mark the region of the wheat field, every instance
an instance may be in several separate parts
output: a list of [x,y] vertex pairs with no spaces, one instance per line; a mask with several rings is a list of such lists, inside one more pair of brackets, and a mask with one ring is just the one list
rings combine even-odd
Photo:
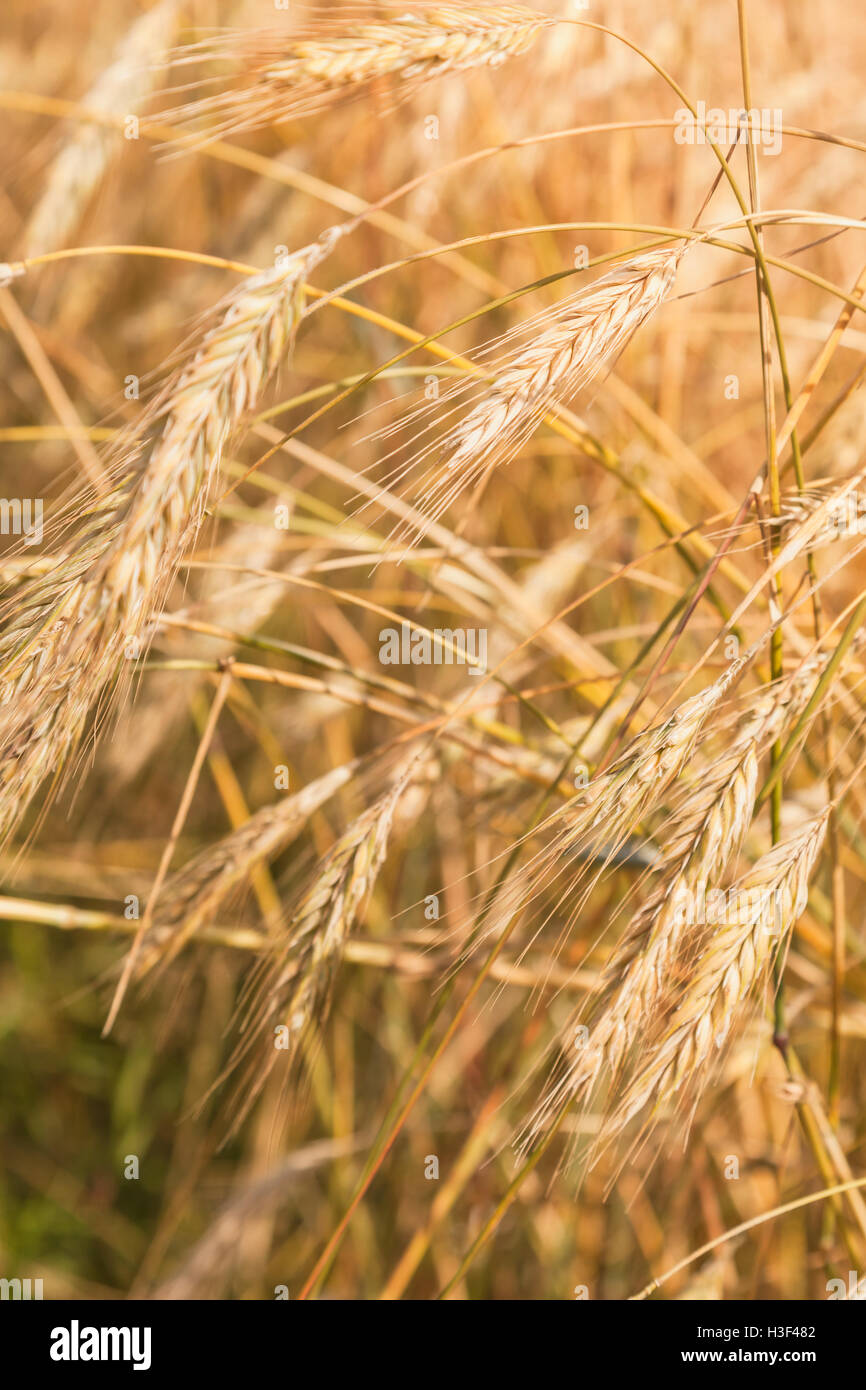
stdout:
[[866,22],[854,5],[731,0],[709,6],[539,0],[537,5],[289,3],[274,0],[7,0],[0,24],[0,468],[0,1275],[43,1279],[47,1299],[815,1300],[866,1297],[866,466],[863,171]]

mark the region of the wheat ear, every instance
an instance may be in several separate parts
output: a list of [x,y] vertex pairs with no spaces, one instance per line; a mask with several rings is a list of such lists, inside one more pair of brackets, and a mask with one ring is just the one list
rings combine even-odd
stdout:
[[731,893],[732,908],[724,925],[708,927],[703,951],[693,963],[693,979],[685,985],[665,1036],[631,1083],[611,1119],[607,1133],[614,1134],[651,1101],[657,1108],[688,1083],[698,1083],[705,1074],[716,1050],[722,1047],[748,996],[765,977],[774,958],[785,947],[789,933],[806,906],[810,876],[824,839],[829,812],[827,808],[760,858]]
[[[548,845],[503,882],[479,942],[499,933],[534,895],[548,887],[553,877],[570,870],[576,858],[599,860],[601,873],[640,821],[660,803],[666,790],[687,765],[705,721],[743,665],[743,659],[705,690],[682,702],[669,718],[637,734],[610,768],[599,774],[547,822],[553,830]],[[578,869],[578,879],[585,873],[585,866]],[[576,886],[576,880],[571,880],[569,894]]]
[[325,1000],[345,942],[369,895],[385,857],[396,800],[395,792],[391,792],[358,818],[340,838],[316,870],[315,882],[305,894],[293,916],[289,936],[282,953],[282,965],[273,982],[272,1005],[294,1035],[301,1032],[311,1021],[317,1006]]
[[[570,398],[609,367],[643,323],[659,307],[671,289],[686,245],[631,257],[588,288],[558,304],[543,317],[547,326],[525,346],[484,368],[493,380],[470,411],[435,447],[435,454],[413,503],[430,521],[437,521],[458,496],[494,466],[508,462],[553,406]],[[426,450],[414,462],[427,458],[431,451]],[[524,325],[517,332],[523,334],[534,325]]]
[[727,673],[704,690],[682,702],[668,719],[637,734],[610,768],[595,777],[568,805],[564,813],[569,842],[574,847],[596,842],[601,838],[613,847],[657,805],[667,789],[687,765],[710,712],[715,708],[730,684],[732,672]]
[[164,422],[150,449],[96,513],[53,572],[32,581],[18,597],[13,618],[0,640],[0,836],[7,834],[47,774],[59,772],[98,699],[124,668],[125,656],[138,656],[182,559],[196,537],[225,446],[292,345],[303,307],[305,277],[332,246],[336,231],[261,274],[249,278],[230,296],[220,321],[206,333],[189,366],[181,369],[163,394],[156,416]]
[[173,959],[186,942],[204,925],[213,919],[231,891],[244,882],[257,864],[281,852],[299,832],[313,814],[358,772],[362,760],[355,759],[327,773],[284,800],[262,808],[237,829],[198,854],[165,884],[151,938],[155,951],[142,955],[139,973],[145,973],[159,956]]
[[[567,1097],[588,1096],[603,1068],[617,1074],[630,1050],[651,1026],[677,980],[678,958],[693,904],[702,900],[711,884],[716,883],[739,851],[752,820],[760,752],[788,726],[806,704],[825,657],[815,655],[777,687],[756,696],[731,747],[702,774],[699,784],[682,798],[667,824],[663,853],[653,875],[657,883],[633,917],[604,970],[595,1002],[597,1016],[589,1030],[576,1031],[577,1018],[570,1022],[563,1041],[560,1063],[519,1139],[521,1146],[530,1148]],[[576,1037],[582,1046],[569,1046]]]
[[827,657],[814,655],[777,686],[754,697],[730,748],[719,756],[701,775],[697,786],[680,799],[665,827],[665,844],[653,877],[659,881],[632,920],[604,974],[602,989],[615,995],[611,1008],[612,1047],[608,1059],[613,1068],[620,1064],[624,1051],[648,1022],[651,1009],[666,980],[665,970],[676,954],[689,906],[719,879],[740,850],[752,820],[759,756],[803,710]]
[[408,89],[445,73],[482,66],[497,66],[529,49],[540,31],[555,21],[522,7],[506,6],[436,5],[390,19],[346,24],[319,19],[315,26],[292,35],[264,30],[240,37],[196,45],[178,52],[179,62],[196,62],[240,53],[247,60],[232,89],[187,104],[165,115],[175,123],[195,122],[210,134],[235,133],[311,114],[361,90],[378,79],[396,79]]
[[278,947],[257,988],[253,989],[241,1026],[242,1038],[226,1071],[232,1070],[251,1049],[251,1035],[265,1039],[266,1057],[256,1054],[251,1059],[249,1084],[243,1085],[239,1112],[233,1121],[233,1131],[249,1110],[281,1052],[293,1055],[314,1019],[323,1019],[344,946],[362,913],[386,856],[395,816],[411,784],[416,758],[412,756],[381,797],[347,828],[316,867],[314,880],[301,896],[288,924],[282,945]]

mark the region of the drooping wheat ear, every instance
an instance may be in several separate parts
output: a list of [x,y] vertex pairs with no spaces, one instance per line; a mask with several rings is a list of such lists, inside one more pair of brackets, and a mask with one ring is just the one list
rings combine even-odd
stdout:
[[167,394],[164,428],[135,487],[106,567],[105,579],[119,614],[136,629],[152,615],[154,590],[167,588],[166,567],[173,575],[177,561],[198,528],[208,500],[209,489],[228,440],[256,402],[264,386],[290,350],[303,311],[305,278],[329,251],[340,231],[334,228],[319,241],[280,261],[274,268],[248,279],[232,294],[220,323],[206,334],[200,350]]
[[568,804],[564,816],[569,842],[576,847],[601,841],[612,848],[659,804],[665,792],[687,765],[708,717],[729,687],[731,675],[727,672],[704,690],[682,702],[668,719],[637,734],[608,770],[598,775]]
[[139,973],[144,973],[160,956],[171,960],[200,928],[213,919],[230,892],[246,880],[255,866],[281,852],[301,830],[311,815],[353,778],[362,760],[354,759],[318,778],[284,800],[262,808],[240,827],[200,853],[168,880],[161,895],[154,927],[143,947]]
[[[115,126],[95,123],[81,125],[60,151],[49,170],[45,188],[27,224],[25,236],[26,257],[40,255],[64,245],[78,223],[123,137]],[[160,60],[172,43],[177,23],[177,0],[162,0],[133,23],[108,66],[82,101],[83,107],[94,115],[120,119],[135,114],[155,84]]]
[[[386,856],[393,824],[412,783],[417,763],[414,756],[407,761],[383,795],[350,825],[315,868],[313,880],[301,897],[288,925],[284,939],[251,996],[240,1025],[242,1037],[226,1071],[230,1071],[245,1057],[249,1057],[249,1078],[244,1084],[233,1128],[243,1119],[280,1055],[293,1054],[314,1019],[322,1021],[345,944],[365,907]],[[256,1040],[264,1040],[265,1056],[252,1046]]]
[[767,978],[770,966],[779,951],[785,949],[789,933],[806,906],[810,877],[824,838],[829,812],[827,808],[769,851],[749,871],[729,895],[722,925],[707,925],[702,953],[693,961],[693,978],[683,985],[678,1004],[664,1035],[614,1111],[606,1131],[611,1137],[650,1102],[658,1108],[686,1085],[697,1086],[706,1076],[715,1054],[724,1044],[750,993]]
[[248,279],[229,297],[221,320],[205,334],[190,364],[179,371],[162,394],[154,418],[164,423],[147,451],[137,448],[121,484],[100,506],[51,573],[33,580],[17,597],[10,623],[0,638],[0,837],[8,833],[47,774],[59,772],[99,697],[124,669],[126,656],[138,657],[183,557],[196,537],[224,448],[291,347],[303,307],[305,277],[326,255],[337,234],[336,230],[265,272]]
[[569,874],[568,898],[574,898],[574,890],[587,872],[587,862],[596,862],[598,874],[615,859],[616,853],[642,819],[658,807],[666,790],[686,767],[707,718],[742,667],[741,660],[707,689],[684,701],[668,719],[637,734],[609,769],[595,776],[586,787],[550,818],[548,826],[553,832],[544,848],[509,876],[502,885],[478,942],[497,935],[531,898],[548,889],[552,881],[564,873]]
[[280,964],[272,983],[271,1007],[294,1035],[308,1026],[317,1007],[325,1000],[346,939],[354,926],[373,887],[386,854],[395,808],[406,787],[401,781],[353,823],[315,870],[315,882],[306,893],[294,914]]
[[712,776],[690,800],[689,810],[673,828],[672,841],[665,844],[662,878],[631,921],[601,979],[599,1013],[588,1031],[573,1020],[563,1035],[559,1065],[519,1138],[520,1147],[530,1149],[568,1097],[587,1099],[603,1069],[616,1076],[653,1015],[657,1002],[672,986],[668,974],[688,919],[687,904],[700,895],[700,887],[712,870],[723,869],[743,839],[751,819],[757,779],[757,761],[753,743],[723,758]]
[[815,654],[774,687],[753,697],[730,747],[701,772],[699,784],[680,797],[664,827],[664,846],[654,871],[656,885],[633,918],[604,973],[602,991],[614,994],[610,1009],[611,1049],[608,1061],[615,1068],[641,1028],[647,1025],[651,1008],[666,981],[666,968],[678,952],[682,927],[687,922],[689,909],[722,874],[740,851],[752,820],[759,756],[802,712],[829,657]]
[[549,17],[515,6],[434,5],[390,18],[351,23],[320,18],[310,29],[288,34],[277,31],[260,31],[198,44],[177,53],[181,64],[240,54],[245,61],[231,90],[199,99],[164,115],[174,123],[196,122],[209,134],[235,133],[311,114],[360,91],[377,79],[392,78],[410,88],[447,72],[481,66],[496,66],[528,50],[541,30],[555,22]]
[[802,710],[828,657],[815,655],[774,688],[755,697],[730,748],[702,774],[699,784],[682,797],[666,824],[663,850],[654,872],[655,886],[633,917],[604,970],[595,997],[595,1018],[589,1031],[572,1018],[565,1032],[559,1061],[539,1103],[519,1137],[521,1147],[530,1148],[568,1097],[587,1099],[603,1068],[615,1076],[621,1069],[631,1048],[647,1033],[677,985],[683,939],[693,925],[695,909],[741,849],[753,815],[759,755]]
[[488,371],[494,380],[468,414],[438,443],[422,484],[413,499],[415,507],[432,521],[438,520],[449,505],[492,466],[507,462],[530,436],[551,407],[570,398],[609,367],[641,325],[659,307],[671,289],[686,246],[649,252],[630,258],[587,289],[555,306],[542,320],[549,325],[520,350],[492,363]]

